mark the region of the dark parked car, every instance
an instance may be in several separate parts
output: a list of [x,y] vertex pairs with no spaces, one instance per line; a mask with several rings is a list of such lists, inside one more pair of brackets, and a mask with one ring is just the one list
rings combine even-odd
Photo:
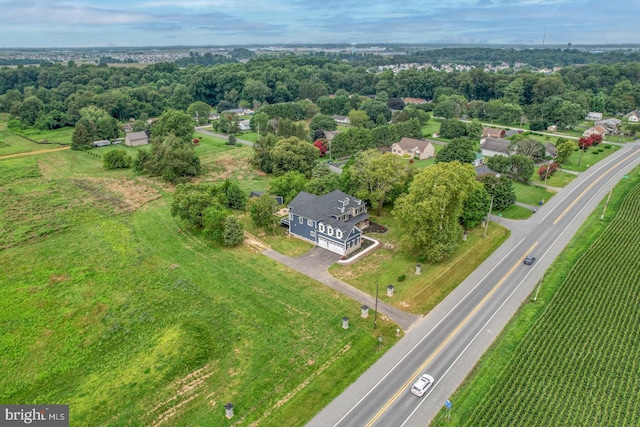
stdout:
[[536,258],[531,256],[527,256],[524,260],[524,264],[527,265],[531,265],[535,262]]

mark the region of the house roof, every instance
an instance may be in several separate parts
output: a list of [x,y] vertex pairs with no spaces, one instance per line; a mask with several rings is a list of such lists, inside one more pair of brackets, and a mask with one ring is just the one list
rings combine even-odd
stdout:
[[325,139],[327,139],[327,141],[332,141],[335,136],[340,132],[338,131],[324,131]]
[[364,212],[356,216],[350,216],[348,220],[343,221],[331,216],[334,215],[340,215],[342,211],[355,206],[363,206],[364,202],[339,190],[334,190],[333,192],[320,196],[315,195],[302,191],[288,204],[289,210],[297,215],[319,222],[337,229],[343,230],[343,240],[346,240],[353,227],[358,223],[368,218],[368,214]]
[[523,132],[515,129],[510,129],[505,131],[505,137],[509,137]]
[[421,154],[423,153],[427,147],[432,144],[428,140],[416,139],[405,137],[403,137],[397,144],[404,150],[408,151],[417,148]]
[[507,154],[509,145],[511,141],[499,138],[485,137],[479,149],[503,153]]
[[597,126],[592,127],[601,134],[602,134],[606,133],[606,129],[603,127],[599,125],[595,125]]
[[602,113],[596,112],[589,112],[587,116],[587,118],[591,118],[602,119]]
[[484,175],[489,174],[495,175],[495,172],[490,169],[486,164],[483,164],[475,168],[475,170],[476,176],[480,176]]
[[496,134],[501,134],[505,133],[505,130],[496,128],[484,127],[483,130],[483,134],[487,135]]
[[332,118],[337,121],[344,121],[348,120],[348,116],[340,115],[333,115]]
[[406,97],[402,99],[405,103],[405,104],[409,103],[418,104],[427,103],[427,100],[422,98],[418,98]]
[[549,142],[546,142],[545,144],[545,148],[547,152],[553,155],[557,153],[557,149],[556,146]]
[[596,125],[601,125],[613,127],[618,126],[620,123],[621,125],[621,120],[620,120],[616,118],[609,118],[607,119],[598,121],[597,123],[596,121]]
[[627,119],[632,116],[639,117],[640,119],[640,112],[637,110],[635,110],[628,113],[623,116],[623,119]]
[[132,132],[127,134],[127,138],[130,140],[133,140],[148,139],[148,137],[145,131],[139,131],[137,132]]

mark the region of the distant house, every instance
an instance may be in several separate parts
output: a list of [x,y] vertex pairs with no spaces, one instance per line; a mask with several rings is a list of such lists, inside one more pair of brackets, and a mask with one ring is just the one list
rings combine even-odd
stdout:
[[490,174],[495,176],[497,172],[492,171],[485,163],[481,165],[475,167],[476,178],[480,178],[482,176]]
[[558,128],[558,126],[556,125],[551,125],[547,127],[547,131],[550,132],[554,133],[557,132]]
[[618,127],[622,122],[622,121],[616,118],[608,118],[610,119],[601,120],[596,122],[596,126],[600,126],[604,128],[608,134],[616,134],[618,131]]
[[556,146],[549,142],[547,142],[543,145],[545,145],[545,156],[550,156],[548,157],[556,158],[557,156],[557,150]]
[[506,130],[504,137],[506,137],[507,138],[517,134],[521,134],[523,131],[519,129],[508,129],[510,130]]
[[362,236],[362,231],[369,227],[369,216],[364,202],[339,190],[320,196],[302,191],[288,204],[289,214],[284,223],[288,224],[289,232],[292,236],[308,241],[320,247],[341,255],[346,255],[356,250],[361,246]]
[[606,129],[602,126],[596,125],[584,131],[582,135],[584,137],[589,137],[596,134],[603,136],[607,133]]
[[631,123],[636,123],[640,122],[640,113],[637,109],[623,116],[623,119],[626,120]]
[[238,122],[238,127],[240,131],[247,131],[251,129],[250,126],[250,120],[245,119]]
[[95,141],[92,143],[94,147],[99,147],[111,145],[111,141],[107,140],[101,140],[99,141]]
[[325,139],[327,139],[328,142],[331,142],[338,133],[340,133],[340,131],[336,131],[324,131]]
[[404,97],[403,100],[405,104],[424,104],[429,102],[426,99],[420,98]]
[[505,129],[498,129],[494,128],[484,127],[483,130],[483,136],[485,137],[498,138],[502,138],[504,137],[506,132]]
[[135,147],[133,146],[138,146],[145,145],[149,143],[149,139],[145,131],[139,131],[135,132],[128,133],[125,137],[125,145]]
[[603,116],[602,113],[596,112],[589,112],[587,116],[586,115],[585,120],[594,121],[602,120]]
[[232,109],[224,110],[223,113],[239,115],[241,115],[245,114],[245,109],[241,108],[234,108],[236,109]]
[[505,139],[499,138],[486,137],[481,140],[480,150],[482,154],[486,157],[491,157],[497,155],[509,155],[509,146],[511,142]]
[[417,156],[421,160],[427,159],[435,156],[435,149],[431,142],[427,140],[409,138],[404,136],[399,142],[392,144],[391,149],[391,153],[396,155],[413,157]]
[[212,120],[216,120],[220,118],[220,115],[212,112],[209,115],[209,120],[214,121]]
[[338,115],[334,115],[332,116],[336,123],[341,124],[347,125],[350,124],[350,120],[348,116]]
[[133,125],[130,123],[127,123],[123,124],[123,129],[125,133],[128,133],[133,131]]

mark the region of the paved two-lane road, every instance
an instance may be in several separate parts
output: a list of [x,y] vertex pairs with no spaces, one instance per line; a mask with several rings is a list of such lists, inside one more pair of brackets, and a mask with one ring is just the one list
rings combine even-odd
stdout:
[[[411,426],[426,426],[463,380],[521,304],[531,293],[545,271],[559,254],[589,214],[621,177],[640,163],[640,143],[636,141],[584,172],[527,221],[502,221],[513,227],[511,237],[466,280],[426,317],[413,326],[407,334],[362,376],[309,423],[308,427]],[[409,387],[421,373],[430,373],[436,380],[435,384],[422,399],[409,393]],[[522,264],[523,258],[530,253],[538,258],[532,266]]]

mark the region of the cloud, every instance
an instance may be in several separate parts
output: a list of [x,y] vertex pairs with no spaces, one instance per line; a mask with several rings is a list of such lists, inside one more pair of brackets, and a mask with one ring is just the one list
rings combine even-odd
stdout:
[[204,38],[221,44],[238,43],[244,44],[348,42],[381,42],[429,43],[439,41],[466,43],[540,43],[546,27],[548,42],[601,43],[632,43],[638,41],[632,16],[640,16],[640,3],[609,0],[606,7],[596,0],[451,0],[436,2],[413,0],[394,2],[375,0],[248,0],[243,2],[223,0],[144,0],[138,3],[127,0],[35,0],[0,0],[3,20],[0,36],[4,43],[19,43],[26,46],[41,46],[57,42],[71,47],[80,40],[105,45],[127,37],[131,43],[145,45],[158,44],[158,34],[174,38],[182,44],[201,44]]

